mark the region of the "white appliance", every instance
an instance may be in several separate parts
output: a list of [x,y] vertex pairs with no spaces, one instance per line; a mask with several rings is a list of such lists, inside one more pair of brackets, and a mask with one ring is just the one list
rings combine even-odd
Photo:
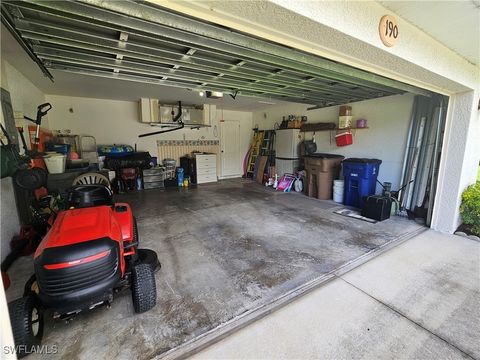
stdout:
[[300,160],[299,148],[301,140],[300,129],[280,129],[276,131],[275,144],[275,153],[276,171],[279,177],[283,176],[286,173],[294,173],[300,166]]

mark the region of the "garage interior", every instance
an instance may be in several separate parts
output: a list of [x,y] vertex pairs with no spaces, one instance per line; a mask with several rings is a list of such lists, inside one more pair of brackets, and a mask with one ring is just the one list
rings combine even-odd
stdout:
[[[42,344],[65,344],[53,358],[76,357],[132,358],[173,357],[189,355],[332,279],[426,229],[430,225],[448,98],[404,83],[169,11],[150,3],[87,1],[72,2],[56,1],[2,1],[2,78],[9,83],[14,126],[33,113],[21,113],[14,99],[32,83],[34,91],[46,94],[42,102],[31,96],[30,110],[45,101],[52,105],[41,131],[53,145],[61,145],[73,138],[95,140],[92,159],[85,169],[72,168],[49,174],[46,187],[50,194],[64,194],[78,176],[98,171],[110,178],[116,201],[130,204],[136,217],[141,246],[156,251],[162,266],[155,276],[157,292],[156,307],[145,313],[135,315],[129,291],[118,292],[111,306],[83,312],[68,322],[47,316]],[[281,185],[284,173],[302,171],[309,161],[304,159],[357,159],[382,160],[368,195],[397,196],[397,201],[388,202],[388,218],[382,221],[359,218],[359,205],[345,204],[347,172],[337,164],[325,185],[304,170],[291,178],[304,186],[301,190],[291,180],[286,191],[272,188],[275,179]],[[18,258],[8,271],[12,286],[5,291],[9,301],[23,296],[24,284],[33,272],[32,255]],[[135,168],[133,178],[122,171],[121,156],[113,158],[114,145],[128,145],[135,152],[157,159]],[[33,220],[28,205],[34,195],[14,186],[17,207],[22,226]],[[286,158],[278,154],[280,133],[289,134],[295,149]],[[333,180],[344,180],[339,201],[334,202]],[[191,182],[178,186],[178,167]],[[2,239],[2,260],[11,245]],[[33,125],[22,124],[27,135]],[[345,209],[352,217],[334,213]],[[180,113],[181,122],[171,120]],[[314,143],[315,151],[305,150]],[[106,152],[100,160],[98,150]],[[339,143],[346,136],[348,144]]]

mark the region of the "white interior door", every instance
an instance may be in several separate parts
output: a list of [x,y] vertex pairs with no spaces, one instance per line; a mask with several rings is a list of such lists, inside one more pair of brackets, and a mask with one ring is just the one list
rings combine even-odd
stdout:
[[222,177],[229,177],[240,176],[242,173],[242,164],[240,144],[240,122],[237,120],[222,120],[220,123],[220,128],[221,136],[220,140],[221,154],[221,173]]

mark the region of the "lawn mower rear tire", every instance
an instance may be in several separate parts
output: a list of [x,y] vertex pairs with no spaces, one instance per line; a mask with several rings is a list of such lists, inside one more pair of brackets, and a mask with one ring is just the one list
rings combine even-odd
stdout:
[[152,269],[151,265],[144,263],[139,263],[134,265],[132,271],[132,282],[131,286],[134,309],[136,313],[142,313],[147,311],[154,307],[156,303],[156,286],[154,272]]
[[18,348],[17,357],[21,358],[29,354],[32,348],[40,345],[43,335],[43,325],[44,327],[43,311],[39,305],[35,294],[32,293],[28,295],[13,301],[8,305],[10,318],[15,345],[19,346]]

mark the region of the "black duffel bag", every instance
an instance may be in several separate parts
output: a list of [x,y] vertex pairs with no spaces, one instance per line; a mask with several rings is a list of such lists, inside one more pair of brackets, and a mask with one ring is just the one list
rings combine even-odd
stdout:
[[151,155],[147,152],[135,152],[135,153],[119,157],[119,156],[112,157],[106,156],[104,163],[106,169],[116,170],[124,168],[130,168],[151,169]]

